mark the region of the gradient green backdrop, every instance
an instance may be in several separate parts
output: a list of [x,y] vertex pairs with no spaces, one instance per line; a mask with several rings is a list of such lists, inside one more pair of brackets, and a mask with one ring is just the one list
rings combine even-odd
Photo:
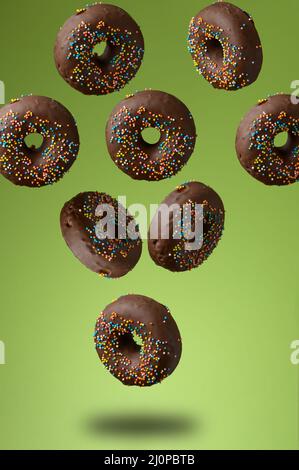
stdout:
[[[299,338],[298,245],[299,217],[299,187],[269,188],[254,180],[240,166],[234,151],[235,132],[241,118],[259,99],[279,91],[290,92],[290,83],[299,78],[298,43],[298,1],[239,0],[238,5],[252,13],[261,37],[264,53],[263,69],[257,83],[239,92],[216,91],[195,72],[186,42],[189,19],[209,2],[200,0],[118,0],[117,4],[127,10],[139,24],[145,37],[146,49],[143,65],[136,77],[122,92],[103,97],[86,97],[68,86],[56,72],[52,52],[57,30],[76,9],[85,5],[79,0],[17,0],[1,2],[0,15],[1,80],[6,84],[6,100],[28,93],[50,96],[64,103],[76,117],[81,137],[80,155],[70,172],[59,183],[44,189],[17,188],[1,176],[0,182],[1,232],[0,237],[1,285],[0,340],[5,341],[7,365],[0,366],[0,448],[164,449],[267,448],[298,448],[298,368],[290,363],[290,342]],[[189,179],[196,179],[213,187],[223,198],[226,209],[226,225],[223,239],[209,260],[201,267],[188,273],[173,274],[152,264],[145,243],[141,261],[129,275],[117,281],[101,279],[78,262],[67,248],[60,234],[59,213],[64,202],[81,191],[97,190],[128,197],[128,202],[159,203],[175,186]],[[104,135],[105,124],[112,107],[127,94],[147,87],[166,91],[178,96],[190,109],[197,123],[198,139],[194,154],[181,173],[169,180],[157,183],[135,182],[117,169],[107,153]],[[182,331],[183,355],[176,372],[161,384],[147,389],[127,388],[111,376],[98,361],[93,345],[93,328],[99,311],[114,299],[128,292],[148,295],[168,305]]]

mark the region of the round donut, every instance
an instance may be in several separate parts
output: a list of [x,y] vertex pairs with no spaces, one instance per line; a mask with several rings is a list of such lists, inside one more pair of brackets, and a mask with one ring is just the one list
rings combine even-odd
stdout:
[[[75,256],[88,268],[104,277],[113,278],[118,278],[128,273],[137,263],[140,257],[142,249],[142,243],[137,225],[133,218],[119,202],[105,193],[91,192],[84,192],[79,194],[66,203],[61,211],[60,222],[62,234],[68,246]],[[105,221],[112,224],[112,233],[105,225]]]
[[[79,137],[77,128],[74,118],[64,106],[50,98],[30,95],[14,100],[0,109],[0,173],[16,185],[31,187],[39,187],[49,185],[59,180],[68,170],[76,159],[79,149]],[[31,134],[40,134],[44,140],[39,148],[26,146],[25,138]]]
[[[54,53],[57,70],[66,82],[77,90],[87,95],[105,95],[121,89],[135,76],[142,62],[144,51],[144,41],[140,28],[127,12],[116,6],[100,3],[78,10],[76,14],[69,18],[59,32],[56,41]],[[106,42],[104,53],[100,56],[94,52],[94,47],[101,42]]]
[[[167,197],[159,207],[151,223],[148,236],[148,248],[151,257],[156,264],[173,272],[187,271],[199,266],[208,258],[219,242],[224,228],[225,213],[223,203],[218,194],[211,188],[199,182],[188,182],[178,187],[171,193]],[[189,241],[194,242],[191,246]],[[165,211],[167,207],[169,212]]]
[[231,91],[240,89],[253,83],[257,78],[261,69],[263,58],[261,42],[251,16],[239,8],[227,2],[217,2],[203,9],[190,21],[188,40],[188,48],[198,72],[215,88]]
[[[249,174],[261,182],[267,185],[288,185],[298,181],[299,177],[299,104],[294,104],[290,95],[282,94],[278,94],[260,101],[243,119],[238,129],[236,139],[236,151],[241,164]],[[275,137],[282,132],[288,132],[288,139],[285,145],[280,147],[275,146]]]
[[[121,170],[134,179],[138,180],[157,181],[173,176],[186,164],[194,149],[196,138],[196,131],[194,121],[190,112],[184,104],[174,96],[160,91],[146,90],[129,96],[115,107],[111,114],[106,127],[106,138],[108,150],[113,161]],[[147,128],[156,128],[160,133],[160,140],[155,144],[149,144],[142,138],[142,131]]]
[[125,385],[150,386],[160,382],[171,374],[177,366],[180,360],[182,347],[180,333],[176,324],[167,307],[148,297],[140,295],[127,295],[121,297],[106,307],[97,320],[94,337],[96,350],[100,359],[109,372]]

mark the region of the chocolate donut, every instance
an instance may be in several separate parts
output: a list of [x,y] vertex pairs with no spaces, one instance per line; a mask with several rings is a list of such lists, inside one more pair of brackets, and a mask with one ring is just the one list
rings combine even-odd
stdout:
[[119,202],[105,193],[91,192],[85,192],[77,195],[65,204],[61,212],[60,222],[62,234],[68,246],[75,256],[88,268],[104,277],[117,278],[127,274],[137,263],[141,255],[142,245],[137,225],[133,218]]
[[[133,19],[121,8],[111,5],[98,3],[79,10],[76,14],[69,18],[59,32],[57,37],[54,54],[57,69],[64,80],[77,90],[87,95],[104,95],[122,89],[136,74],[142,62],[144,51],[144,40],[139,27]],[[94,47],[101,42],[106,42],[106,48],[101,56],[94,52]]]
[[237,90],[253,83],[257,78],[261,69],[263,58],[261,42],[253,21],[250,15],[232,4],[225,2],[217,2],[205,8],[192,18],[189,28],[188,45],[194,64],[200,74],[217,89]]
[[156,264],[173,272],[186,271],[199,266],[208,258],[217,245],[223,231],[225,214],[223,203],[220,197],[213,189],[199,182],[190,182],[177,187],[175,191],[169,194],[159,207],[151,223],[148,236],[148,248],[151,257]]
[[[292,103],[291,95],[281,94],[277,94],[261,101],[252,109],[248,113],[241,122],[237,132],[236,141],[236,151],[241,164],[249,174],[266,185],[289,185],[299,180],[299,105]],[[275,146],[275,137],[282,132],[288,132],[288,139],[286,145],[279,147]]]
[[[16,185],[32,187],[39,187],[51,184],[59,180],[68,170],[76,159],[79,149],[79,137],[77,127],[74,119],[70,113],[64,106],[50,98],[30,95],[14,100],[0,109],[0,173]],[[26,146],[25,138],[31,134],[39,134],[44,138],[40,148]]]
[[97,320],[94,338],[97,352],[100,359],[109,372],[126,385],[149,386],[159,383],[173,372],[180,360],[182,347],[180,334],[177,326],[167,307],[148,297],[140,295],[127,295],[121,297],[106,307]]
[[[140,180],[157,181],[173,176],[186,164],[194,149],[196,138],[196,131],[193,117],[185,105],[174,96],[160,91],[146,90],[127,97],[114,108],[106,126],[106,139],[109,153],[112,159],[119,168],[134,179]],[[160,133],[160,140],[155,144],[149,144],[142,138],[142,131],[147,128],[156,128]]]

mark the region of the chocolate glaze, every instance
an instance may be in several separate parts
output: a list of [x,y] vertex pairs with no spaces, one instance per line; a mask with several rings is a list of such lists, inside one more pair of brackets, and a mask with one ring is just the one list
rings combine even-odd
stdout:
[[216,88],[228,90],[236,90],[249,85],[257,79],[261,69],[263,58],[261,42],[253,21],[250,15],[228,2],[217,2],[203,9],[190,22],[188,39],[189,49],[196,67],[201,74]]
[[[140,257],[142,249],[142,243],[138,232],[138,228],[132,216],[128,214],[122,206],[118,209],[117,201],[110,196],[104,193],[92,192],[85,192],[79,194],[66,203],[61,212],[60,221],[62,234],[68,246],[76,257],[88,268],[104,277],[118,278],[128,273],[137,263]],[[103,239],[98,238],[96,230],[96,226],[100,219],[100,215],[96,215],[96,209],[101,204],[107,204],[114,208],[116,216],[116,223],[120,215],[120,211],[124,211],[126,224],[126,228],[132,223],[137,234],[137,239],[134,240],[127,235],[127,239],[119,239],[120,235],[117,228],[115,232],[115,238],[111,239],[107,238]]]
[[[106,307],[97,320],[95,332],[95,341],[96,349],[100,359],[108,370],[119,380],[126,385],[150,386],[160,382],[174,371],[180,360],[182,347],[180,334],[177,326],[167,307],[148,297],[140,295],[127,295],[121,297]],[[138,337],[142,346],[134,341],[133,335]]]
[[[117,6],[99,3],[77,11],[77,13],[68,19],[57,35],[54,53],[57,70],[67,83],[77,90],[88,95],[101,95],[120,90],[135,76],[142,62],[144,51],[144,40],[139,27],[129,14]],[[94,47],[101,42],[105,42],[107,47],[101,57],[94,53]]]
[[[266,185],[289,185],[299,180],[299,104],[292,104],[292,96],[284,94],[277,94],[259,102],[255,107],[251,109],[241,122],[238,129],[236,137],[236,151],[241,164],[249,174]],[[288,132],[288,138],[287,143],[281,147],[276,147],[274,142],[275,136],[282,132]]]
[[[39,187],[51,184],[59,180],[68,170],[76,159],[79,149],[79,137],[77,127],[74,119],[68,110],[58,102],[50,98],[30,95],[14,100],[0,109],[0,173],[16,185],[32,187]],[[32,133],[40,134],[44,139],[40,148],[28,147],[25,142],[25,138]]]
[[[203,221],[202,225],[203,231],[202,245],[200,249],[190,250],[186,250],[186,238],[175,239],[174,234],[174,213],[171,209],[169,220],[162,222],[158,210],[152,220],[148,236],[148,248],[151,257],[156,264],[171,271],[183,271],[190,270],[197,267],[205,261],[217,245],[224,228],[224,221],[225,213],[223,203],[218,194],[211,188],[199,182],[190,182],[177,187],[176,190],[169,194],[162,203],[169,207],[173,204],[178,204],[181,208],[189,204],[193,209],[195,203],[203,206]],[[162,238],[163,230],[166,226],[170,235],[168,239]],[[194,230],[195,224],[195,211],[192,214],[192,227]],[[153,234],[159,235],[155,238]]]
[[[146,90],[135,94],[128,97],[117,105],[112,112],[106,126],[106,138],[108,150],[113,161],[124,172],[134,179],[151,181],[160,180],[173,176],[186,164],[194,149],[196,138],[196,131],[193,118],[186,106],[174,96],[160,91]],[[142,138],[142,131],[147,127],[157,128],[160,132],[160,140],[155,144],[149,144]]]

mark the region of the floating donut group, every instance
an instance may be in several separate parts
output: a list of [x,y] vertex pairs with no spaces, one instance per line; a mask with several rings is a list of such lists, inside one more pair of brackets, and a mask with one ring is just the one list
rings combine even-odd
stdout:
[[[194,150],[197,136],[195,122],[187,106],[173,95],[158,90],[145,90],[125,97],[113,109],[105,127],[107,148],[112,160],[119,169],[134,180],[160,181],[175,175],[186,165]],[[55,62],[58,72],[71,87],[86,95],[106,95],[122,89],[132,80],[141,66],[144,54],[144,40],[140,28],[127,12],[113,5],[95,4],[79,10],[67,20],[57,35],[54,52]],[[173,372],[180,360],[182,347],[180,332],[167,307],[148,297],[137,295],[125,295],[107,306],[97,320],[94,337],[96,350],[101,361],[111,374],[126,385],[149,386],[159,383]],[[50,185],[61,179],[77,158],[80,142],[76,123],[71,113],[57,101],[46,97],[30,95],[13,100],[0,110],[0,173],[16,185],[34,188]],[[159,206],[151,222],[148,235],[148,248],[150,256],[157,265],[173,272],[189,271],[201,265],[216,248],[224,230],[225,210],[220,196],[211,188],[200,182],[192,181],[178,185]],[[120,278],[132,270],[141,258],[142,240],[137,223],[127,209],[111,196],[103,192],[88,191],[79,193],[65,204],[61,211],[60,222],[63,238],[75,257],[89,269],[103,277]],[[188,35],[188,48],[197,71],[215,88],[230,91],[239,90],[255,82],[261,70],[263,59],[261,42],[252,18],[248,13],[227,2],[217,2],[203,9],[191,19]],[[288,185],[299,180],[299,106],[293,103],[289,95],[279,94],[261,100],[244,118],[236,132],[236,151],[240,163],[251,176],[267,185]],[[149,128],[155,128],[160,135],[156,143],[148,143],[142,133]],[[26,138],[32,134],[40,134],[42,141],[39,147],[27,145]],[[275,144],[275,137],[282,132],[288,133],[287,143],[280,147]],[[99,44],[104,44],[104,51],[100,55],[96,49]],[[169,216],[162,218],[163,211]]]

